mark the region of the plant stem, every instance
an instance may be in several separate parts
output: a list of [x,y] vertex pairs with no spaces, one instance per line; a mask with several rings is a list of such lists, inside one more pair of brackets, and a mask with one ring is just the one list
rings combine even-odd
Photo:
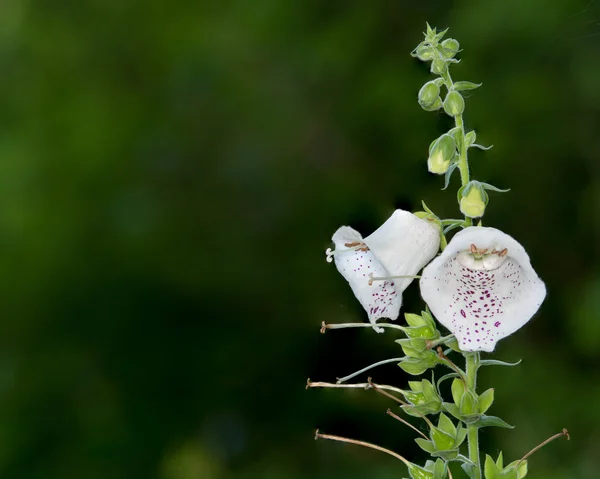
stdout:
[[[465,186],[469,183],[470,177],[467,154],[466,139],[466,135],[464,127],[464,123],[462,114],[455,117],[455,125],[459,130],[460,139],[457,142],[459,157],[458,164],[461,180],[461,186]],[[453,86],[453,82],[447,69],[441,76],[444,81],[444,83],[450,93]],[[465,217],[465,226],[472,226],[472,219],[468,217]]]
[[[481,471],[479,447],[478,434],[478,426],[470,423],[467,427],[467,435],[469,454],[469,458],[476,466],[477,478],[481,479]],[[478,352],[472,353],[465,353],[466,363],[466,383],[468,389],[475,394],[477,373],[479,366],[480,357]]]

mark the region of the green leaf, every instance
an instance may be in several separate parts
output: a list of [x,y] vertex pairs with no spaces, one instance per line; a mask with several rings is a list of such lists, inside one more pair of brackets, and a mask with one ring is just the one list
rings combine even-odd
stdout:
[[477,84],[469,81],[458,81],[453,84],[453,85],[452,89],[456,91],[471,90],[478,88],[483,84],[481,83]]
[[423,386],[422,381],[408,381],[408,384],[411,390],[415,392],[422,392],[423,390]]
[[437,451],[441,451],[450,450],[454,448],[454,444],[455,440],[454,436],[436,427],[431,427],[430,434],[431,439],[435,446]]
[[439,378],[436,385],[437,386],[438,394],[442,394],[440,392],[440,387],[441,383],[447,379],[449,379],[455,377],[459,377],[457,373],[449,373]]
[[484,467],[484,475],[485,479],[497,479],[497,475],[500,473],[500,469],[497,467],[492,458],[488,455],[486,455],[486,457]]
[[504,193],[510,191],[510,189],[500,189],[490,184],[486,183],[480,183],[482,187],[486,190]]
[[433,479],[433,473],[430,472],[421,467],[414,464],[411,464],[408,468],[409,473],[412,479]]
[[471,146],[476,140],[476,132],[473,130],[466,133],[465,138],[465,140],[467,148]]
[[490,388],[483,393],[479,396],[479,412],[482,414],[486,412],[492,404],[494,400],[494,389]]
[[474,147],[479,149],[482,150],[486,151],[491,149],[492,147],[493,149],[493,145],[488,146],[490,147],[485,147],[481,145],[477,144],[472,144],[471,147]]
[[[522,479],[527,475],[528,471],[528,465],[527,460],[522,460],[524,461],[517,460],[510,464],[509,467],[516,467],[517,472],[517,477],[518,479]],[[515,466],[517,466],[518,463],[518,467]]]
[[437,459],[435,463],[433,469],[433,475],[434,479],[445,479],[447,476],[447,467],[445,463],[441,459]]
[[457,161],[453,161],[450,165],[445,173],[444,180],[444,186],[441,190],[446,190],[449,185],[452,174],[456,169],[458,167],[458,163]]
[[446,450],[438,450],[431,454],[432,457],[441,458],[445,461],[454,461],[459,456],[457,447],[452,449]]
[[451,390],[454,403],[458,406],[461,404],[462,398],[465,392],[465,385],[463,380],[457,377],[452,383]]
[[[412,327],[422,327],[427,326],[426,322],[422,316],[416,314],[410,313],[405,313],[405,319],[409,326]],[[427,212],[431,214],[430,210]]]
[[479,364],[479,366],[490,366],[494,365],[501,366],[507,366],[511,367],[519,365],[522,361],[523,360],[520,360],[514,363],[505,362],[497,360],[481,360]]
[[422,382],[423,394],[426,399],[430,401],[433,400],[439,400],[439,395],[438,397],[437,391],[433,385],[429,380],[424,379]]
[[416,438],[415,441],[422,449],[430,454],[434,452],[435,451],[435,447],[432,441],[427,440],[422,438]]
[[419,375],[425,372],[430,367],[427,361],[422,360],[414,358],[410,358],[398,364],[403,370],[409,374],[414,375]]
[[467,429],[459,425],[458,429],[457,429],[455,446],[458,447],[463,443],[466,437],[467,433]]
[[442,405],[444,409],[457,419],[462,420],[462,417],[460,413],[459,408],[458,406],[452,403],[447,402],[443,402]]
[[478,475],[477,468],[474,464],[470,463],[462,463],[461,467],[470,479],[478,479]]
[[455,426],[451,420],[443,413],[441,413],[439,417],[438,426],[438,428],[452,436],[455,437],[457,431]]
[[497,464],[498,468],[503,469],[503,454],[501,450],[496,461],[496,466]]
[[475,423],[479,428],[492,426],[512,429],[515,427],[510,425],[503,420],[497,417],[493,416],[488,416],[484,415]]

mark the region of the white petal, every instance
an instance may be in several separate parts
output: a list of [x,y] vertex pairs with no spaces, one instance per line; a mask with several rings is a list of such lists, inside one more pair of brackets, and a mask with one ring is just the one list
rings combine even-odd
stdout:
[[[523,247],[515,239],[496,229],[485,227],[469,227],[456,234],[440,256],[430,263],[424,270],[420,282],[421,294],[436,318],[456,336],[461,349],[465,351],[492,351],[497,341],[513,333],[529,321],[544,300],[546,292],[545,286],[531,266],[529,258]],[[470,253],[472,244],[479,250],[486,249],[490,252],[507,249],[507,255],[489,254],[478,260]]]
[[[349,283],[355,295],[368,314],[369,320],[374,326],[377,319],[384,318],[397,319],[402,301],[401,295],[396,289],[396,284],[394,280],[378,281],[369,286],[369,274],[380,277],[389,276],[389,272],[380,264],[371,251],[354,250],[345,245],[364,241],[361,235],[353,229],[347,226],[343,226],[336,231],[332,238],[335,244],[335,252],[334,259],[337,269]],[[373,327],[378,332],[383,332],[383,328]]]
[[[363,240],[379,261],[392,276],[410,276],[415,275],[438,253],[440,241],[440,232],[434,225],[425,220],[420,219],[411,213],[401,210],[396,210],[384,224],[373,233]],[[406,289],[413,279],[396,279],[398,289],[400,293]]]

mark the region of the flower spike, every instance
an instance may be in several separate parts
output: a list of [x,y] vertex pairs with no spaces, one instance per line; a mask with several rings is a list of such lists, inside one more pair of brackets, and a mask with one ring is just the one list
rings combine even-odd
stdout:
[[518,330],[531,319],[545,298],[546,290],[544,284],[533,269],[526,251],[518,242],[508,235],[494,228],[484,227],[469,227],[455,235],[441,255],[430,263],[424,270],[420,282],[421,294],[438,321],[456,335],[461,351],[491,351],[495,348],[496,342]]
[[355,295],[367,312],[369,319],[376,332],[383,332],[383,328],[374,325],[379,318],[397,319],[402,301],[402,293],[413,280],[415,275],[433,258],[439,249],[440,233],[436,226],[406,211],[396,210],[384,224],[369,236],[363,239],[359,232],[347,226],[343,226],[336,231],[332,238],[335,245],[335,251],[327,250],[327,261],[333,259],[339,271],[349,283]]

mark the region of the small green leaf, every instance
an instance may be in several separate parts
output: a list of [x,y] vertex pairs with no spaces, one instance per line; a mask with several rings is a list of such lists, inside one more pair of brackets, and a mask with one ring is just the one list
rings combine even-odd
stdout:
[[500,189],[494,186],[487,183],[480,183],[482,187],[486,190],[504,193],[510,191],[510,189]]
[[476,140],[476,132],[473,130],[466,133],[465,138],[466,146],[467,148],[471,146]]
[[490,366],[494,365],[501,366],[507,366],[511,367],[519,365],[522,361],[523,360],[520,360],[514,363],[505,362],[497,360],[481,360],[479,364],[481,366]]
[[452,421],[443,413],[440,413],[439,418],[438,424],[438,428],[452,436],[456,436],[456,428]]
[[436,427],[431,427],[430,434],[431,439],[435,446],[437,451],[441,451],[450,450],[454,448],[455,439],[453,435],[447,433]]
[[488,416],[484,415],[475,423],[479,427],[487,427],[492,426],[512,429],[515,427],[510,425],[503,420],[497,417],[493,416]]
[[433,478],[436,479],[445,479],[447,476],[447,467],[445,463],[441,459],[437,459],[434,465],[433,470]]
[[435,448],[434,444],[430,441],[422,438],[416,438],[415,441],[422,449],[430,454],[434,452]]
[[446,380],[451,378],[458,377],[458,374],[456,373],[449,373],[445,375],[438,379],[436,386],[437,386],[438,394],[440,394],[440,386],[442,382]]
[[467,429],[459,425],[458,429],[457,430],[455,446],[458,447],[463,443],[466,437],[467,433]]
[[459,408],[458,406],[452,403],[446,402],[445,401],[442,405],[444,409],[457,419],[462,420],[462,417],[460,413]]
[[403,370],[409,374],[414,375],[419,375],[425,372],[430,367],[426,361],[414,358],[410,358],[398,364]]
[[412,479],[433,479],[433,473],[430,472],[421,467],[414,464],[411,464],[408,468],[409,473]]
[[462,463],[461,467],[470,479],[478,479],[478,472],[477,468],[474,464],[470,463]]
[[411,390],[415,392],[422,392],[423,390],[423,388],[422,381],[408,381],[408,384]]
[[471,147],[474,147],[479,149],[482,150],[486,151],[491,149],[492,147],[493,149],[493,145],[488,146],[490,147],[485,147],[481,145],[477,144],[472,144]]
[[497,479],[497,475],[500,473],[500,469],[497,467],[492,458],[488,455],[486,455],[486,457],[484,467],[484,475],[485,479]]
[[422,381],[423,394],[427,400],[438,400],[439,398],[436,389],[433,385],[429,380],[423,379]]
[[457,377],[452,383],[451,390],[453,399],[455,403],[458,407],[461,403],[462,398],[465,392],[465,385],[463,380]]
[[486,412],[492,404],[494,400],[494,389],[490,388],[483,393],[479,396],[479,412],[482,414]]
[[[422,327],[427,325],[425,320],[419,315],[411,313],[405,313],[405,319],[409,325],[409,326],[414,327]],[[432,214],[430,210],[429,209],[428,213]],[[425,204],[422,205],[425,207]],[[425,209],[428,210],[428,208]]]
[[497,464],[498,468],[503,469],[503,454],[501,450],[496,461],[496,466]]
[[448,168],[445,173],[444,180],[444,186],[441,190],[446,190],[449,185],[452,174],[456,169],[458,167],[458,163],[457,161],[453,161]]
[[458,81],[453,84],[453,85],[452,89],[456,91],[471,90],[478,88],[483,84],[481,83],[477,84],[469,81]]

